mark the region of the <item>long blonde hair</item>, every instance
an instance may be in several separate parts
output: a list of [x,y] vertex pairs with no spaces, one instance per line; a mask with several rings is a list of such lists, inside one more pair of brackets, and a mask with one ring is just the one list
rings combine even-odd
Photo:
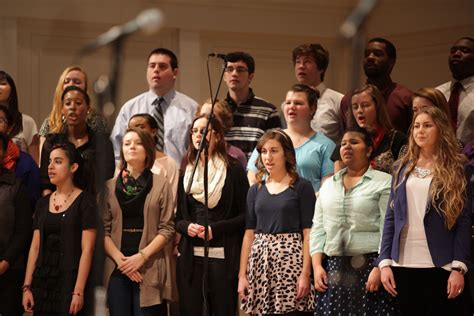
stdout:
[[63,71],[58,80],[53,99],[53,103],[51,111],[48,119],[49,127],[49,133],[60,133],[64,125],[62,121],[62,106],[63,106],[61,98],[64,90],[63,85],[64,87],[64,81],[67,75],[72,71],[77,71],[81,72],[84,76],[85,84],[85,90],[87,93],[88,86],[87,81],[88,83],[87,74],[80,66],[74,65],[68,67]]
[[[414,168],[419,157],[420,149],[416,143],[413,136],[414,120],[421,114],[426,114],[430,116],[437,127],[439,135],[437,144],[434,155],[433,177],[430,188],[430,192],[431,203],[438,213],[444,217],[446,226],[449,230],[453,228],[463,209],[466,197],[466,189],[467,183],[464,168],[464,164],[467,160],[465,156],[459,151],[458,143],[450,122],[446,115],[440,108],[434,107],[425,107],[418,111],[413,120],[409,134],[408,151],[397,162],[398,166],[395,171],[394,175],[395,179],[393,187],[396,191],[403,181]],[[406,164],[406,168],[401,179],[397,181],[401,170]]]

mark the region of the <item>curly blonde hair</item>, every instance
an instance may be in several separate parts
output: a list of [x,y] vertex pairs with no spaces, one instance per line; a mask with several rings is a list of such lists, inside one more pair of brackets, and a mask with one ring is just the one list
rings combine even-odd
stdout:
[[[409,134],[408,151],[397,161],[397,167],[394,174],[395,180],[393,186],[393,190],[397,189],[403,181],[415,167],[420,153],[420,148],[416,143],[413,136],[414,123],[416,118],[422,114],[426,114],[430,116],[438,129],[439,136],[434,155],[433,177],[430,188],[430,192],[431,203],[438,213],[444,217],[446,226],[449,230],[453,228],[463,209],[466,197],[466,190],[467,182],[464,169],[464,164],[467,160],[465,156],[459,151],[458,143],[449,119],[441,109],[436,107],[427,107],[422,109],[414,116]],[[402,168],[406,165],[402,178],[396,183]]]

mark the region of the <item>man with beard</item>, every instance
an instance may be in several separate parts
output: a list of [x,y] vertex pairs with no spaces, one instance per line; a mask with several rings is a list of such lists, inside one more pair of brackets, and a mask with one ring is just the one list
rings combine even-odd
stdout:
[[319,44],[301,44],[293,50],[292,57],[294,66],[295,76],[298,82],[306,85],[318,91],[320,95],[318,99],[316,112],[311,123],[311,127],[316,131],[321,132],[336,143],[340,141],[344,130],[340,114],[340,104],[343,94],[331,89],[327,88],[324,82],[325,75],[329,62],[329,52]]
[[457,138],[461,140],[464,144],[474,141],[474,39],[469,37],[464,37],[457,40],[451,48],[449,58],[449,67],[452,74],[452,80],[437,87],[445,96],[448,101],[450,109],[451,120],[456,131]]
[[[407,134],[412,118],[411,102],[412,98],[412,91],[405,87],[397,83],[393,82],[390,75],[396,62],[396,48],[391,42],[383,38],[372,38],[367,44],[365,49],[363,63],[364,71],[367,77],[366,83],[375,85],[381,91],[386,103],[387,108],[393,127],[397,130]],[[347,111],[351,108],[351,93],[347,93],[341,101],[341,112],[345,121]]]

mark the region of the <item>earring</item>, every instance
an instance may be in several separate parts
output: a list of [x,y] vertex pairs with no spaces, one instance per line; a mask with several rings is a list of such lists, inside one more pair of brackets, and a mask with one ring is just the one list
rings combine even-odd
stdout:
[[66,122],[66,118],[64,114],[63,113],[61,117],[62,123],[65,123]]

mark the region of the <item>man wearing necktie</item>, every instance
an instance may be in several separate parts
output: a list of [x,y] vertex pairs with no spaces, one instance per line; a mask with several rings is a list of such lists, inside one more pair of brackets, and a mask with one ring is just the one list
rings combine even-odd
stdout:
[[188,131],[194,117],[197,106],[197,102],[189,97],[175,90],[175,82],[178,75],[178,61],[176,55],[171,51],[165,48],[156,48],[148,54],[146,77],[150,90],[131,99],[124,104],[120,110],[111,134],[111,139],[113,143],[116,162],[120,157],[120,149],[122,141],[122,137],[128,125],[129,120],[134,114],[147,113],[151,115],[157,120],[158,126],[157,136],[158,140],[157,145],[157,149],[165,153],[174,159],[179,166],[186,152],[188,139]]
[[462,143],[467,144],[474,141],[474,39],[469,37],[464,37],[457,40],[450,49],[449,60],[449,67],[452,74],[452,80],[437,87],[445,96],[448,101],[450,109],[452,123],[455,128],[457,137]]

